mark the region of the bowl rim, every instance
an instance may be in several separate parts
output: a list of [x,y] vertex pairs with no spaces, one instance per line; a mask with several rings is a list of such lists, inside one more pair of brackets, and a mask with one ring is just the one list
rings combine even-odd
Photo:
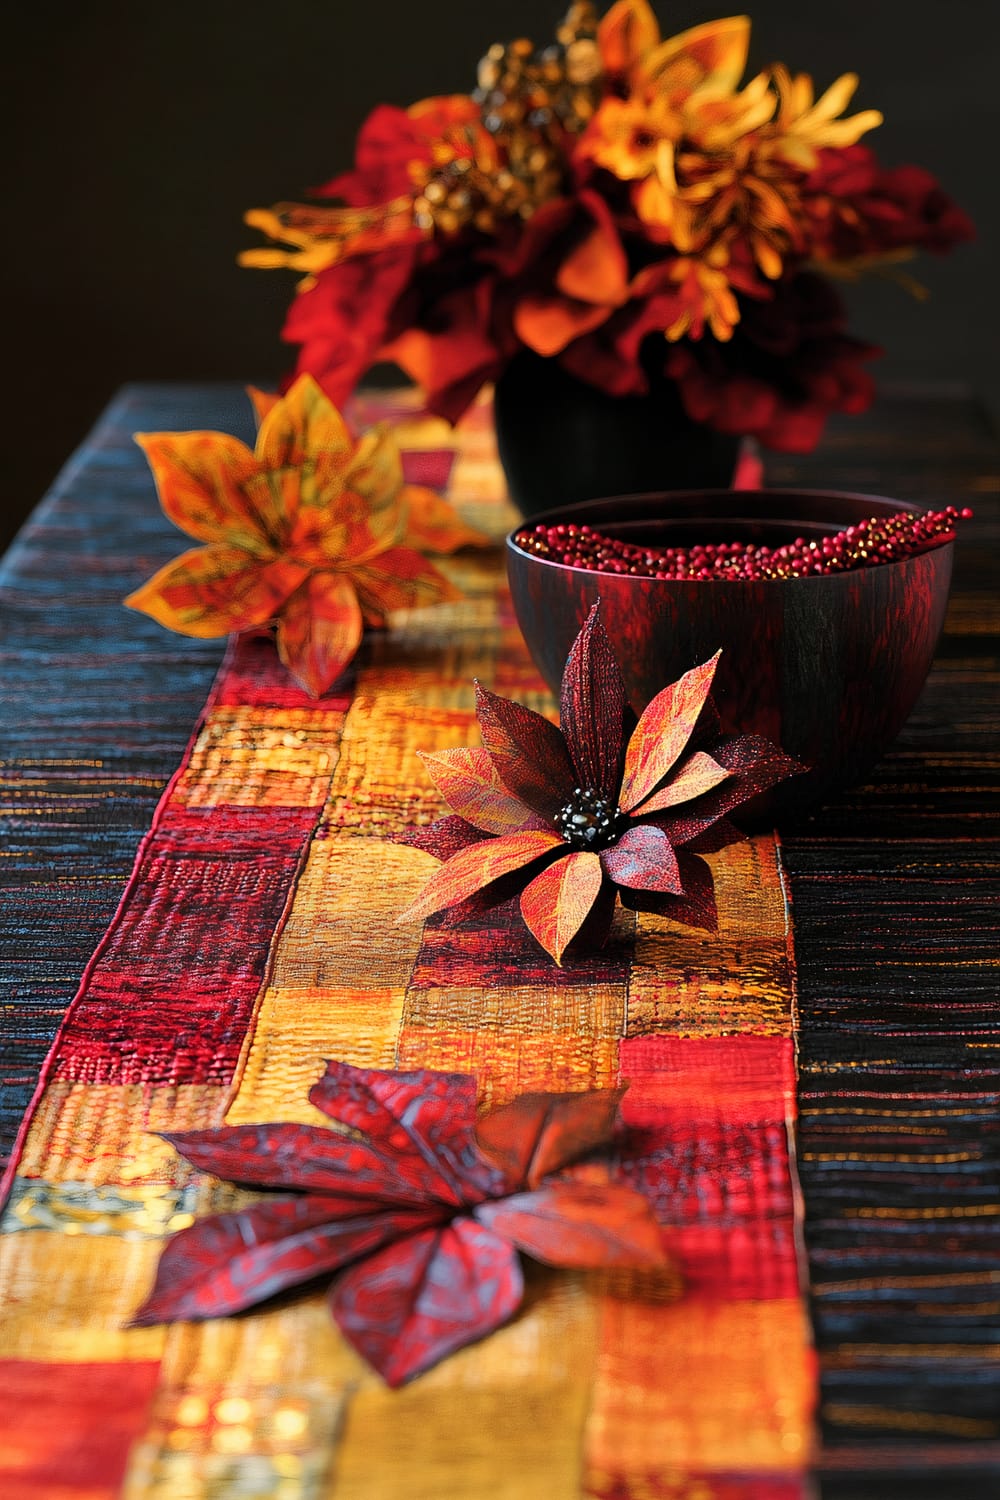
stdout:
[[[517,533],[526,528],[567,520],[586,519],[587,513],[617,502],[688,500],[695,498],[716,499],[729,498],[737,505],[743,497],[783,497],[792,495],[810,498],[875,503],[874,515],[881,509],[887,513],[923,514],[927,507],[916,502],[866,492],[785,486],[748,489],[717,488],[674,491],[647,491],[599,497],[570,506],[557,507],[525,517],[504,539],[509,552],[534,564],[593,579],[628,578],[648,584],[684,588],[709,584],[714,588],[779,587],[806,584],[826,586],[837,582],[840,586],[858,574],[886,567],[899,567],[918,562],[929,555],[953,548],[955,539],[943,541],[910,556],[829,574],[808,574],[786,579],[658,579],[652,574],[626,575],[581,567],[526,551],[515,540]],[[712,520],[726,519],[716,515]],[[733,520],[749,518],[733,516]]]

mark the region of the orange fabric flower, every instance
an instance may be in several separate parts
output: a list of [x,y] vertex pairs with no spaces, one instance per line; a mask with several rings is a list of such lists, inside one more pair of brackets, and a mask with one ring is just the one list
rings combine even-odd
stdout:
[[390,610],[460,597],[456,588],[413,547],[423,544],[441,553],[482,538],[464,525],[435,493],[404,484],[399,447],[388,428],[374,428],[355,441],[338,411],[310,376],[301,376],[283,398],[256,397],[262,418],[254,450],[223,432],[136,434],[152,468],[163,510],[176,525],[204,544],[168,564],[124,602],[170,629],[195,637],[213,637],[275,623],[280,659],[311,695],[320,696],[340,676],[360,645],[364,625],[381,625]]

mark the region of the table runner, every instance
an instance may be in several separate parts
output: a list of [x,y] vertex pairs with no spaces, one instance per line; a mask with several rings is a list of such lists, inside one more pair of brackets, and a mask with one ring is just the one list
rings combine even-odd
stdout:
[[[555,969],[510,910],[458,929],[440,919],[397,929],[393,918],[424,881],[432,861],[388,836],[440,810],[415,754],[475,741],[473,680],[552,711],[510,615],[499,552],[452,564],[466,601],[408,616],[368,644],[348,694],[314,703],[290,683],[267,640],[243,640],[228,654],[185,760],[162,798],[113,924],[91,963],[46,1067],[34,1114],[21,1142],[6,1221],[7,1310],[1,1332],[7,1400],[20,1411],[6,1438],[10,1471],[66,1487],[86,1474],[89,1493],[166,1494],[211,1493],[472,1496],[676,1494],[797,1495],[808,1454],[813,1391],[807,1325],[798,1290],[789,1127],[794,1109],[793,974],[777,845],[766,836],[715,857],[721,928],[712,936],[623,911],[606,953]],[[164,1234],[226,1200],[227,1190],[198,1179],[152,1131],[274,1118],[318,1120],[305,1096],[329,1055],[357,1064],[473,1071],[485,1106],[528,1089],[584,1089],[630,1080],[625,1120],[670,1131],[671,1151],[642,1170],[678,1263],[668,1274],[531,1274],[526,1309],[504,1330],[398,1392],[388,1392],[339,1338],[318,1295],[248,1319],[124,1332],[121,1326],[147,1288]],[[470,520],[505,528],[487,411],[481,407],[461,430],[451,492]],[[116,1420],[102,1420],[112,1387]]]
[[[920,500],[969,499],[981,513],[978,548],[959,549],[957,588],[942,653],[924,702],[872,786],[818,815],[784,844],[795,904],[803,1057],[803,1175],[817,1327],[823,1359],[824,1494],[944,1494],[957,1467],[963,1495],[991,1493],[995,1475],[997,1365],[991,1358],[990,1288],[996,1281],[995,1182],[987,1147],[995,1125],[996,1067],[989,1049],[996,915],[988,900],[995,863],[996,755],[989,733],[996,700],[995,503],[986,499],[996,450],[972,409],[961,403],[909,396],[865,422],[852,421],[816,458],[773,467],[776,480],[887,489]],[[152,508],[150,486],[125,436],[131,427],[235,425],[236,405],[230,391],[159,390],[126,396],[83,459],[70,470],[4,573],[9,616],[25,619],[23,675],[6,680],[27,693],[38,663],[62,666],[75,687],[73,739],[58,727],[69,719],[59,698],[38,697],[46,718],[17,724],[25,743],[10,791],[24,796],[24,826],[42,852],[60,846],[64,883],[37,861],[22,894],[33,938],[47,921],[55,938],[14,996],[17,1017],[34,1004],[31,1034],[41,1037],[87,936],[62,922],[63,911],[82,913],[90,923],[110,893],[86,857],[97,846],[104,878],[121,867],[127,844],[195,713],[198,684],[209,682],[214,644],[171,640],[136,617],[117,615],[116,599],[177,545]],[[72,1492],[113,1493],[144,1395],[163,1377],[155,1359],[128,1363],[133,1415],[117,1415],[122,1369],[111,1362],[28,1361],[9,1368],[22,1408],[16,1456],[34,1475],[26,1494],[55,1493],[75,1475]],[[52,616],[50,597],[66,588],[58,552],[71,543],[98,602]],[[668,1494],[738,1494],[716,1470],[689,1481],[676,1469],[658,1479]],[[28,1085],[39,1041],[22,1046],[20,1029],[12,1039],[11,1095]],[[893,1047],[873,1046],[872,1012],[885,996],[896,1009]],[[255,1455],[229,1453],[228,1485],[253,1485]],[[117,714],[120,756],[108,766],[80,766],[102,754]],[[464,469],[488,493],[491,460],[486,450]],[[121,709],[104,659],[124,664]],[[8,947],[1,980],[18,984],[17,950]],[[858,892],[862,908],[878,915],[854,942]],[[787,1473],[761,1481],[765,1495],[788,1493]],[[884,1132],[886,1151],[862,1151],[874,1126]],[[53,794],[66,810],[41,838]],[[196,1403],[176,1430],[200,1429]],[[959,920],[940,902],[962,890]],[[67,653],[78,645],[90,654],[84,672]],[[311,1492],[338,1493],[329,1472]],[[867,1471],[880,1473],[873,1490],[856,1488]],[[99,639],[108,619],[125,640]],[[138,698],[142,726],[125,729]],[[947,1159],[964,1150],[968,1161],[954,1172]],[[613,1481],[591,1464],[593,1486]],[[906,1071],[922,1074],[923,1102]],[[684,1014],[670,1011],[665,1024],[684,1026]],[[104,816],[100,798],[122,791]],[[290,1471],[290,1493],[309,1492]],[[898,1491],[883,1474],[901,1473]]]

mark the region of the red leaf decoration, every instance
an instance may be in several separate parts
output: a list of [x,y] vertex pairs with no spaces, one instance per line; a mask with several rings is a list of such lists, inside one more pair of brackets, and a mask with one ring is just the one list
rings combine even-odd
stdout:
[[[332,1312],[350,1342],[393,1386],[409,1379],[453,1350],[490,1332],[514,1314],[523,1293],[517,1246],[554,1265],[647,1265],[658,1250],[658,1233],[647,1201],[631,1188],[550,1181],[549,1174],[612,1143],[622,1089],[578,1095],[530,1094],[476,1123],[476,1081],[468,1075],[427,1071],[387,1072],[331,1061],[309,1098],[339,1129],[276,1122],[165,1136],[197,1168],[245,1186],[292,1189],[293,1196],[268,1197],[242,1210],[208,1216],[173,1237],[161,1255],[153,1289],[132,1320],[134,1326],[236,1313],[320,1277],[342,1272],[333,1292]],[[478,1212],[515,1194],[508,1217]]]
[[571,794],[576,780],[576,773],[560,730],[539,714],[515,702],[497,696],[476,683],[477,715],[483,742],[492,759],[501,780],[514,795],[544,817],[550,820]]
[[131,1321],[131,1326],[146,1326],[166,1321],[204,1319],[235,1313],[349,1263],[391,1241],[425,1228],[429,1222],[441,1219],[441,1213],[416,1210],[345,1215],[343,1200],[319,1196],[276,1199],[238,1212],[208,1216],[176,1234],[161,1254],[153,1290]]
[[502,1170],[508,1188],[537,1187],[545,1177],[557,1172],[611,1141],[624,1088],[568,1094],[527,1093],[479,1120],[475,1137],[480,1150]]
[[[344,1196],[355,1202],[355,1211],[363,1211],[368,1200],[398,1203],[427,1203],[427,1184],[420,1175],[415,1191],[412,1171],[406,1173],[404,1148],[421,1163],[422,1156],[400,1126],[390,1147],[395,1157],[388,1157],[369,1142],[340,1136],[323,1127],[285,1123],[277,1124],[255,1124],[195,1132],[162,1134],[194,1167],[237,1184]],[[440,1183],[438,1196],[443,1202],[456,1201],[447,1182]]]
[[532,1257],[546,1264],[592,1268],[604,1266],[662,1266],[666,1261],[659,1228],[646,1200],[629,1188],[612,1185],[555,1182],[535,1191],[480,1205],[475,1212],[479,1220]]
[[401,1072],[359,1068],[328,1060],[326,1074],[310,1089],[309,1101],[339,1123],[361,1132],[396,1165],[396,1170],[418,1185],[423,1202],[430,1197],[454,1206],[496,1189],[495,1176],[485,1169],[474,1144],[477,1099],[474,1079],[469,1075],[423,1070]]
[[523,1294],[523,1278],[514,1245],[472,1220],[464,1219],[387,1247],[341,1277],[332,1293],[332,1313],[345,1337],[392,1388],[398,1386],[461,1347],[478,1340],[508,1320],[518,1308]]

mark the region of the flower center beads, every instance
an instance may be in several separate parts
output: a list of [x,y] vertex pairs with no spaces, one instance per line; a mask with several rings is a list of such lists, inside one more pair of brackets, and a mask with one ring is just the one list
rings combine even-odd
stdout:
[[596,850],[608,847],[616,841],[621,813],[617,806],[593,789],[576,787],[570,800],[555,815],[554,822],[565,842],[577,849]]
[[520,530],[513,539],[523,551],[566,565],[593,571],[681,581],[769,580],[828,575],[903,560],[954,539],[956,522],[971,518],[971,509],[950,507],[921,514],[902,513],[863,520],[837,533],[809,540],[800,536],[780,547],[737,542],[671,547],[644,546],[604,534],[588,525],[560,524],[551,527],[541,524]]

